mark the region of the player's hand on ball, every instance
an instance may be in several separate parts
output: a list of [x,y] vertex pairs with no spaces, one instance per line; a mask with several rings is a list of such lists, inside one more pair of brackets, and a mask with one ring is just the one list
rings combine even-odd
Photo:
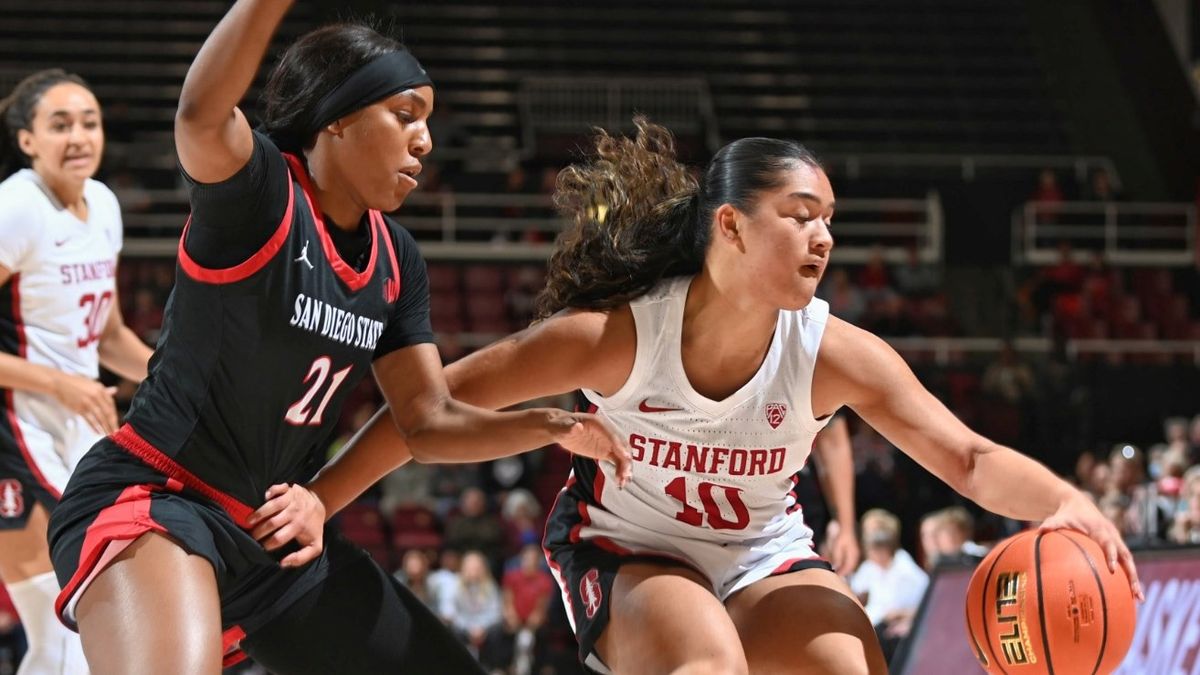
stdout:
[[620,434],[608,421],[597,415],[582,413],[570,413],[559,410],[549,410],[549,424],[554,441],[574,454],[615,463],[619,486],[624,487],[632,477],[632,460],[629,448]]
[[1118,564],[1123,567],[1129,579],[1132,593],[1140,602],[1145,599],[1132,555],[1115,525],[1099,511],[1092,501],[1077,491],[1071,498],[1064,502],[1054,514],[1043,522],[1039,529],[1045,531],[1060,529],[1072,529],[1080,532],[1097,542],[1104,551],[1110,573],[1115,572]]
[[326,510],[323,503],[314,493],[302,485],[292,484],[276,484],[266,492],[266,502],[252,514],[249,520],[252,536],[269,551],[277,550],[294,539],[302,548],[282,558],[281,567],[299,567],[315,559],[323,551],[323,536]]

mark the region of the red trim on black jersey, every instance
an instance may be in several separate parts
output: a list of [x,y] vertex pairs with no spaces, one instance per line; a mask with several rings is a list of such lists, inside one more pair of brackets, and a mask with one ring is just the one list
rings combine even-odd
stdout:
[[[284,153],[285,158],[292,168],[301,185],[304,196],[316,225],[324,254],[330,265],[337,275],[351,291],[358,291],[366,285],[373,275],[377,259],[379,241],[376,233],[372,232],[371,252],[367,266],[361,273],[357,271],[340,257],[329,234],[311,182],[303,164],[295,155]],[[369,220],[373,220],[377,215],[378,211],[368,210]]]
[[222,654],[223,652],[222,664],[225,669],[242,662],[247,659],[248,655],[240,649],[240,643],[247,635],[240,625],[235,625],[224,631],[222,635]]
[[543,527],[543,534],[541,546],[544,557],[550,567],[557,573],[553,575],[562,590],[566,600],[567,609],[573,620],[574,614],[573,603],[573,597],[568,586],[569,582],[560,565],[554,560],[551,552],[546,545],[551,519],[556,512],[560,499],[575,484],[575,478],[572,472],[568,477],[566,485],[559,492],[556,496]]
[[165,527],[153,520],[150,511],[152,493],[159,490],[159,486],[142,484],[127,487],[112,504],[100,511],[88,527],[80,552],[79,563],[73,575],[55,601],[55,611],[62,621],[74,630],[78,630],[77,625],[66,616],[65,609],[83,582],[99,572],[96,568],[111,543],[118,541],[131,541],[149,532],[169,534]]
[[244,529],[249,529],[248,519],[254,510],[231,496],[209,485],[152,445],[137,433],[129,424],[125,424],[116,432],[111,435],[112,440],[161,473],[178,481],[188,488],[216,503],[231,516],[237,525]]
[[[7,387],[4,392],[7,416],[15,442],[24,460],[37,482],[51,495],[57,500],[61,499],[61,493],[48,481],[40,470],[24,438],[20,423],[15,411],[14,396],[14,391]],[[27,359],[27,340],[21,310],[20,289],[20,273],[10,275],[12,314],[12,319],[17,340],[17,356],[23,359]]]
[[178,260],[185,273],[194,280],[204,283],[215,284],[227,284],[244,280],[262,269],[279,251],[287,240],[293,216],[294,202],[294,189],[290,174],[288,180],[288,200],[285,212],[273,235],[261,248],[246,260],[236,266],[219,269],[207,268],[197,263],[187,252],[184,244],[192,220],[190,214],[185,225],[178,246]]
[[386,248],[391,266],[391,277],[385,281],[384,290],[386,301],[394,304],[399,298],[403,288],[401,270],[399,265],[394,243],[381,214],[376,211],[371,211],[371,220],[376,226],[379,239]]

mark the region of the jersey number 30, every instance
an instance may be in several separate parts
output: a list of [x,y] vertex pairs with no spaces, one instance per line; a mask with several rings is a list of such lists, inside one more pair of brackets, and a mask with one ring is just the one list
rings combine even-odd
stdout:
[[[670,482],[664,489],[667,495],[683,504],[683,509],[674,515],[677,520],[693,526],[701,526],[706,520],[709,527],[715,530],[743,530],[749,525],[750,519],[747,507],[741,497],[742,489],[731,486],[721,486],[707,482],[700,482],[696,491],[704,509],[703,513],[690,504],[686,476],[679,476]],[[723,494],[733,512],[734,520],[726,520],[713,494],[719,490]]]
[[77,346],[82,349],[87,347],[94,342],[98,341],[104,329],[104,324],[113,300],[113,291],[105,291],[98,296],[92,293],[85,294],[80,298],[79,305],[86,313],[84,320],[84,326],[85,332],[83,337],[77,338]]
[[[311,383],[306,393],[289,408],[285,416],[286,422],[298,426],[321,426],[324,411],[335,393],[354,366],[349,366],[336,372],[329,376],[332,366],[332,362],[329,357],[321,356],[314,361],[302,382]],[[310,406],[317,394],[321,390],[328,378],[330,383],[314,412]]]

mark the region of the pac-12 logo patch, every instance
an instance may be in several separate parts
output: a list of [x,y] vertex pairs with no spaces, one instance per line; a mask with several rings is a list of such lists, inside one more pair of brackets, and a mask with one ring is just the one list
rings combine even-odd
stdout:
[[21,516],[24,512],[24,502],[21,485],[17,480],[11,479],[0,480],[0,518],[15,518]]
[[766,418],[768,423],[774,429],[779,427],[784,420],[787,412],[787,406],[782,403],[768,403],[766,406]]
[[598,611],[602,602],[602,591],[599,582],[599,576],[597,568],[591,568],[583,577],[580,583],[580,594],[585,606],[586,615],[588,619],[592,619]]

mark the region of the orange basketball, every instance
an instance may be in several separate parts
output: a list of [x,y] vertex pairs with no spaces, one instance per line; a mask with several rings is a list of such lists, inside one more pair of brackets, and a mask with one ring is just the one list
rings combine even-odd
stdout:
[[1015,675],[1103,675],[1116,670],[1131,645],[1135,629],[1136,611],[1127,575],[1121,567],[1111,574],[1100,546],[1076,531],[1058,530],[1048,532],[1024,531],[998,544],[978,566],[968,586],[966,620],[972,650],[988,673]]

